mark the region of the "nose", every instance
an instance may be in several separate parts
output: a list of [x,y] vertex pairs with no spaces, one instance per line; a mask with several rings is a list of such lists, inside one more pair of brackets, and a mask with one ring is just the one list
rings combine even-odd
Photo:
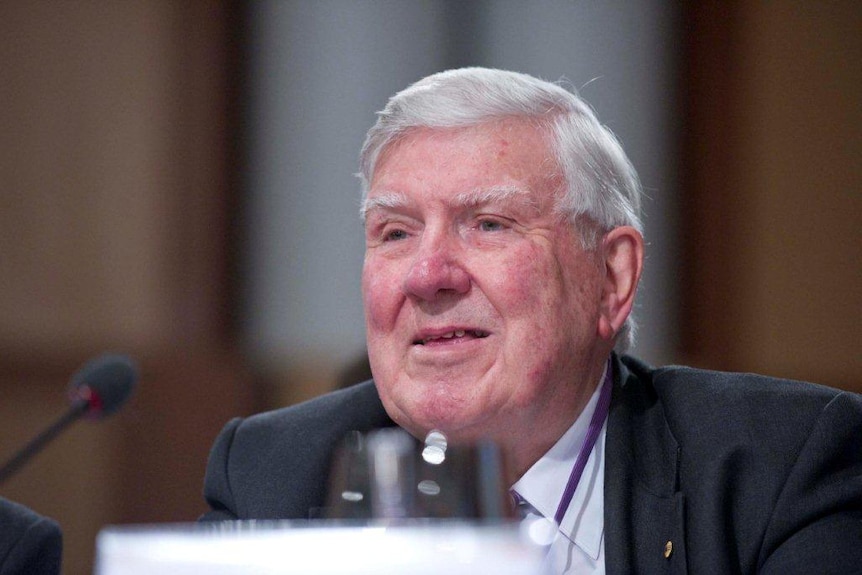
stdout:
[[409,295],[419,299],[431,301],[445,294],[462,294],[468,292],[470,285],[470,276],[460,260],[457,247],[453,245],[454,239],[437,236],[425,235],[420,243],[419,250],[409,268],[404,281],[404,291]]

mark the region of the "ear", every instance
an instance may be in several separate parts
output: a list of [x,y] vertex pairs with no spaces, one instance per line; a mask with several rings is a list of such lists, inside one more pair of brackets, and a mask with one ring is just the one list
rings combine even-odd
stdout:
[[604,235],[601,248],[604,260],[605,272],[598,328],[599,337],[611,342],[632,310],[643,265],[644,242],[641,233],[629,226],[620,226]]

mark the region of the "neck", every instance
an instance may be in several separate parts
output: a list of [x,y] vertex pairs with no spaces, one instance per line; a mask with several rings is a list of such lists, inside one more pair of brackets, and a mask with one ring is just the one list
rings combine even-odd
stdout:
[[581,414],[595,391],[603,380],[608,362],[606,358],[595,369],[591,369],[588,376],[569,400],[570,409],[554,419],[539,420],[532,430],[513,430],[506,439],[500,441],[505,457],[505,479],[508,485],[512,485],[519,479],[540,459],[544,456],[573,424]]

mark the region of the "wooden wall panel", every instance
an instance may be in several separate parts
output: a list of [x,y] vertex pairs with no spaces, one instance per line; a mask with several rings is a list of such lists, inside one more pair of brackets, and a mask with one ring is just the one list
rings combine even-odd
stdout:
[[4,458],[65,410],[65,385],[72,373],[90,356],[107,349],[128,352],[140,362],[142,376],[138,394],[120,414],[99,424],[79,423],[0,489],[0,493],[59,520],[65,532],[65,573],[91,573],[96,533],[106,524],[194,520],[205,509],[201,493],[207,450],[227,418],[256,410],[255,391],[236,346],[233,329],[231,216],[237,192],[232,186],[234,14],[227,2],[21,2],[0,2],[0,306],[0,458]]
[[685,282],[683,351],[696,363],[724,369],[747,370],[811,380],[862,392],[862,357],[857,348],[862,336],[862,282],[858,253],[862,245],[862,166],[858,160],[862,145],[862,24],[862,4],[845,1],[819,5],[802,2],[760,3],[707,3],[689,8],[688,112],[685,160],[687,175],[685,211],[688,277]]

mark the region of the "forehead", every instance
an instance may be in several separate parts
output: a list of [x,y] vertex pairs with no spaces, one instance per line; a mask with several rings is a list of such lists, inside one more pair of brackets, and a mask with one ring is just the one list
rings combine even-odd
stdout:
[[361,210],[363,219],[378,209],[402,209],[420,202],[440,203],[452,207],[470,207],[497,202],[518,203],[536,214],[553,212],[554,197],[564,182],[543,131],[532,123],[520,119],[497,121],[467,128],[445,129],[415,128],[386,148],[380,155],[368,193]]
[[369,197],[416,192],[462,194],[485,190],[518,189],[540,195],[548,190],[559,178],[559,170],[544,132],[532,123],[519,119],[497,121],[467,128],[439,129],[419,128],[413,129],[383,150],[377,162],[369,191]]

